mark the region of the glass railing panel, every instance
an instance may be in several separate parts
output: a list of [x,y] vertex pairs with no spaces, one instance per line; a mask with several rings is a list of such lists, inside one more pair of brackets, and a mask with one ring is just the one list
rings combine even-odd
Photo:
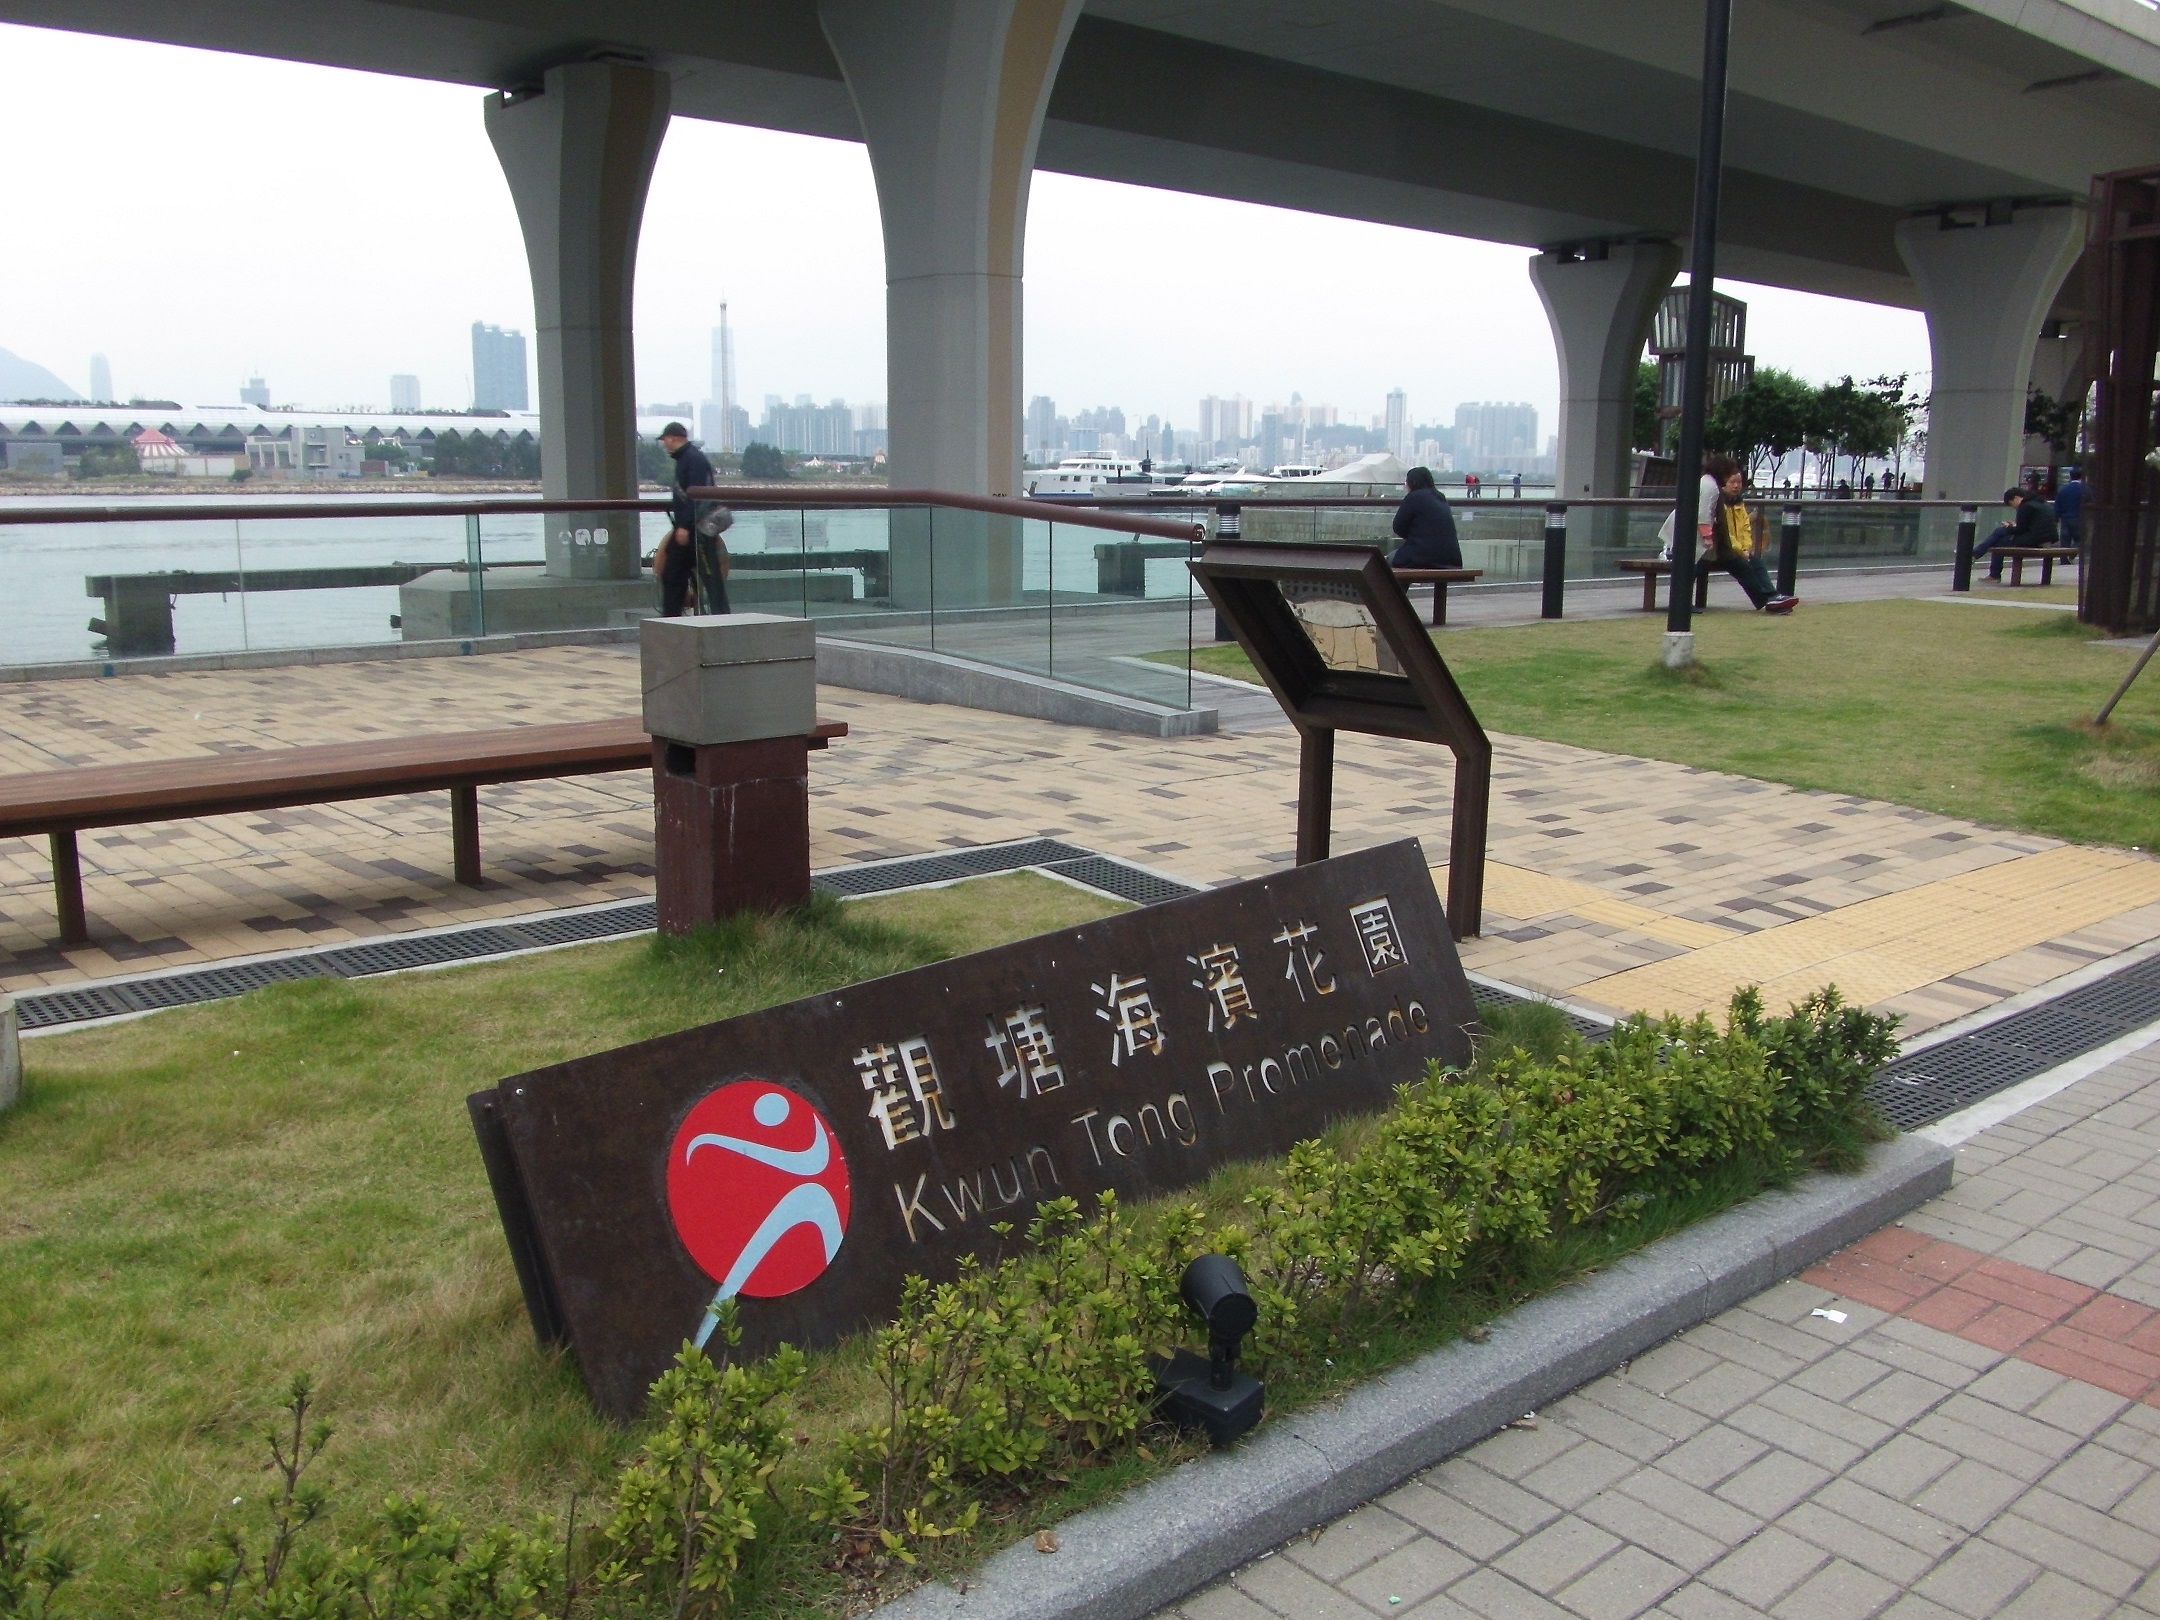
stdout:
[[1051,524],[1050,544],[1058,560],[1053,613],[1054,673],[1060,680],[1178,708],[1190,707],[1190,654],[1195,587],[1186,563],[1193,551],[1187,542],[1073,524]]
[[[364,645],[405,638],[404,588],[440,574],[464,595],[465,520],[457,516],[371,516],[358,501],[350,513],[339,517],[243,519],[234,524],[243,595],[241,606],[244,636],[250,651]],[[187,636],[178,650],[189,651],[194,638]]]
[[[738,549],[735,580],[759,573],[792,575],[803,613],[816,620],[820,635],[930,650],[936,625],[934,538],[930,513],[924,508],[809,508],[800,510],[739,513],[729,540],[746,530],[745,549]],[[736,606],[748,610],[754,605],[747,597],[730,597]]]
[[[931,580],[934,611],[932,647],[938,652],[1001,667],[1048,675],[1052,673],[1051,583],[1068,563],[1053,553],[1049,524],[1040,520],[940,506],[927,513],[932,541]],[[902,556],[895,555],[896,580],[902,575]]]

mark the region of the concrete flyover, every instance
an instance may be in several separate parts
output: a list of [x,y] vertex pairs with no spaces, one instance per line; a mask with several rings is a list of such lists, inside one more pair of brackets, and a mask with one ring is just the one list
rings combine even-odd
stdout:
[[[497,125],[578,63],[632,70],[505,153],[540,287],[564,309],[612,310],[625,289],[606,279],[635,234],[651,159],[638,138],[650,111],[868,141],[886,225],[895,480],[994,494],[1018,488],[1020,283],[1028,174],[1035,167],[1507,242],[1530,247],[1562,357],[1564,494],[1612,494],[1621,475],[1611,429],[1644,322],[1688,225],[1700,0],[1328,0],[710,0],[692,7],[647,0],[249,0],[191,9],[139,0],[0,0],[0,19],[437,79],[514,92]],[[1736,278],[1925,309],[1940,387],[1933,460],[1967,497],[2000,487],[2015,468],[2035,342],[2076,332],[2081,205],[2094,173],[2160,160],[2160,14],[2132,0],[1738,0],[1721,268]],[[611,155],[579,168],[566,138],[582,128]],[[609,238],[593,252],[566,238],[582,218]],[[551,181],[537,167],[549,139],[565,172]],[[587,467],[612,465],[612,451],[585,450]]]

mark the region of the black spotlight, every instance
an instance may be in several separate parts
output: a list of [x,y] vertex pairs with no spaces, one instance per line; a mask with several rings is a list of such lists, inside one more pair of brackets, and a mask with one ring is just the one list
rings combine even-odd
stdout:
[[1206,1359],[1181,1349],[1168,1358],[1152,1357],[1162,1410],[1181,1427],[1204,1429],[1217,1447],[1227,1445],[1257,1425],[1264,1407],[1264,1384],[1235,1369],[1241,1342],[1257,1321],[1257,1306],[1236,1263],[1228,1256],[1208,1253],[1193,1260],[1183,1275],[1180,1292],[1186,1304],[1208,1325],[1210,1354]]

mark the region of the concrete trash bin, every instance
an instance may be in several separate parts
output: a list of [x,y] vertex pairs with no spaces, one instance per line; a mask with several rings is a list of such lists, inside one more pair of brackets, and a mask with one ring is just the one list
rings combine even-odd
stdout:
[[661,932],[678,935],[742,910],[776,911],[799,904],[809,896],[808,753],[816,721],[815,630],[810,621],[752,612],[689,618],[644,620],[640,626],[644,725],[653,739],[658,921]]

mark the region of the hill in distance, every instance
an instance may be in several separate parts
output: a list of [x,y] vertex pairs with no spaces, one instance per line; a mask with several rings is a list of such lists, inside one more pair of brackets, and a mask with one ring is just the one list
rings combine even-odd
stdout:
[[54,373],[44,367],[4,349],[0,349],[0,400],[76,400],[83,397]]

